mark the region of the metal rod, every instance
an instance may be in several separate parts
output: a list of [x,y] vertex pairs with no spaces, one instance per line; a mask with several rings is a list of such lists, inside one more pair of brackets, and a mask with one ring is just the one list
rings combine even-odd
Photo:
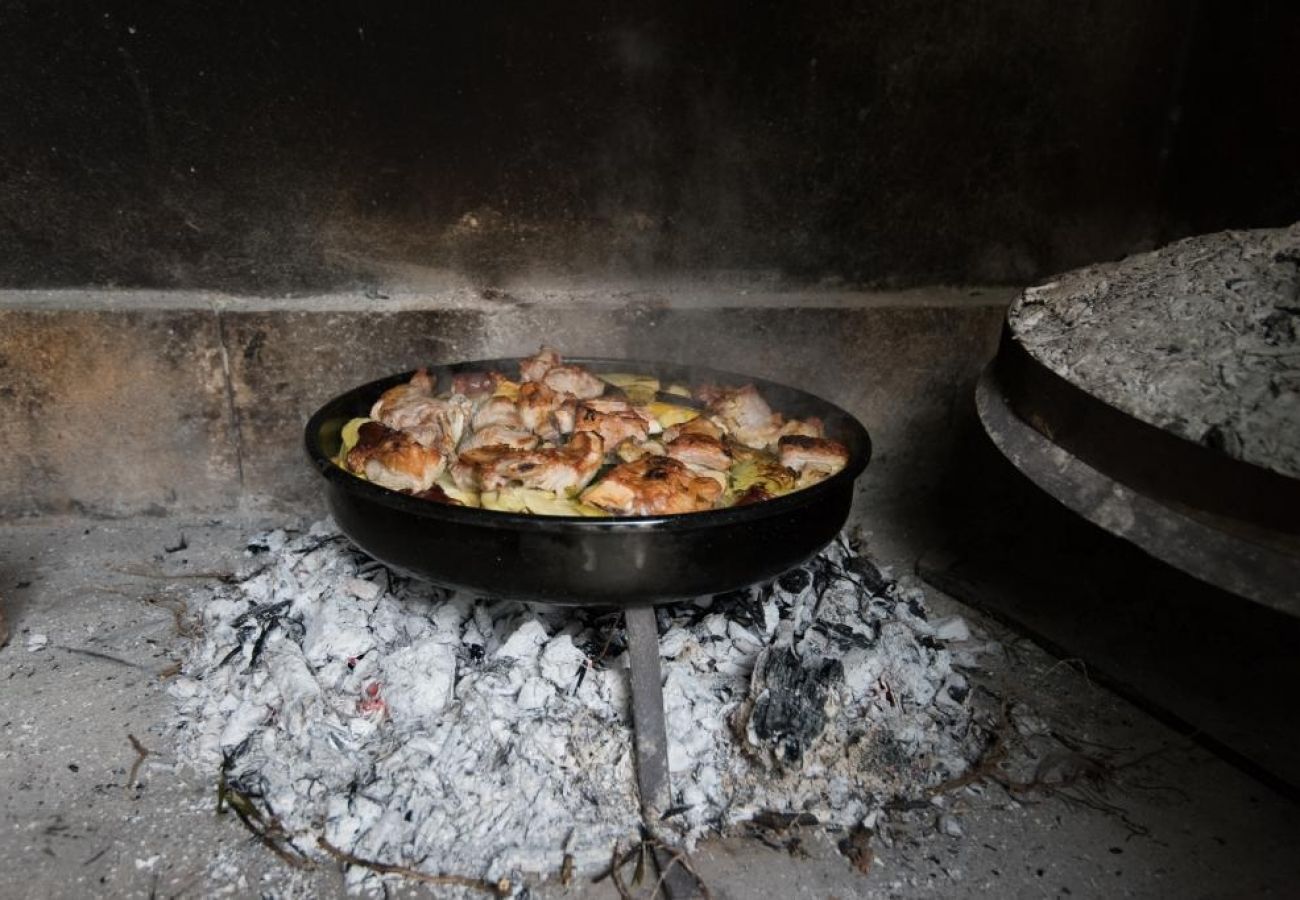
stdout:
[[650,606],[630,607],[625,612],[631,673],[631,694],[637,776],[643,816],[651,830],[672,802],[667,760],[667,740],[661,681],[658,633],[654,608]]
[[[671,803],[671,789],[667,758],[667,735],[662,690],[658,632],[655,611],[651,605],[626,608],[625,618],[631,675],[631,695],[637,777],[644,825],[652,837],[657,836],[658,825]],[[672,865],[663,880],[664,895],[671,900],[689,900],[697,895],[697,881],[683,867]],[[655,850],[657,866],[670,866],[670,854],[661,846]]]

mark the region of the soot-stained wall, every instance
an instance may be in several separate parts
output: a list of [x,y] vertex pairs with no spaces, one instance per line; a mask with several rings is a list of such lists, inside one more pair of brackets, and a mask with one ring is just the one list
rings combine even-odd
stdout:
[[804,283],[1016,282],[1139,249],[1195,229],[1280,224],[1300,216],[1291,56],[1300,34],[1292,4],[1020,0],[968,3],[934,0],[610,4],[602,2],[440,4],[86,3],[13,0],[0,7],[0,284],[186,285],[272,293],[363,283],[376,264],[396,262],[457,271],[483,282],[526,271],[645,274],[704,269],[757,270]]

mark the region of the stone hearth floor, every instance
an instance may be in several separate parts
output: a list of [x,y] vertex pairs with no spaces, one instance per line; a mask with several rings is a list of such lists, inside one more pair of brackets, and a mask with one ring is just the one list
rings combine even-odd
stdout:
[[[334,866],[294,871],[254,840],[233,816],[215,815],[215,777],[177,769],[166,727],[173,704],[163,689],[180,645],[175,603],[209,574],[232,571],[252,533],[286,522],[192,519],[45,519],[0,526],[0,597],[12,635],[0,658],[0,891],[5,897],[344,896],[342,876]],[[1057,660],[1023,638],[927,588],[931,605],[939,615],[959,614],[1001,649],[984,655],[971,680],[1033,712],[1011,736],[1010,765],[1045,782],[1066,779],[1066,789],[1037,788],[1014,797],[991,780],[948,794],[942,805],[891,815],[871,841],[872,861],[864,875],[818,830],[706,841],[692,858],[715,898],[1158,896],[1286,895],[1300,878],[1300,860],[1292,853],[1300,834],[1300,807],[1091,682],[1077,662]],[[532,896],[550,898],[616,897],[608,880],[599,884],[532,884]],[[912,569],[909,556],[881,535],[868,537],[874,554],[901,574]],[[428,896],[428,887],[391,884],[395,895]]]

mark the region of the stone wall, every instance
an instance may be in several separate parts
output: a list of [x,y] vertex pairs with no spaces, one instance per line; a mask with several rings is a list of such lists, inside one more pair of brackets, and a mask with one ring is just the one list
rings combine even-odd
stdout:
[[575,354],[635,357],[701,364],[789,382],[835,401],[861,418],[872,434],[876,455],[861,484],[860,512],[917,501],[933,489],[968,411],[974,377],[992,352],[1012,290],[931,289],[890,293],[818,292],[780,294],[680,284],[660,289],[521,290],[508,293],[461,289],[373,298],[348,293],[288,300],[249,300],[217,294],[94,291],[0,292],[0,414],[0,515],[13,516],[74,512],[108,516],[266,507],[309,507],[319,501],[317,487],[302,450],[302,428],[312,411],[330,397],[367,380],[427,363],[528,354],[545,340]]

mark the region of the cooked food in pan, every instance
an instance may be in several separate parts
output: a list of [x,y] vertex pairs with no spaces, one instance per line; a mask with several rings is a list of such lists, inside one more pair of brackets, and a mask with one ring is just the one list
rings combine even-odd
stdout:
[[850,455],[845,445],[826,437],[820,419],[789,419],[771,409],[754,385],[738,386],[661,384],[656,377],[631,373],[596,373],[564,361],[558,351],[546,347],[520,363],[517,377],[498,372],[457,373],[442,389],[425,369],[380,396],[366,418],[353,419],[343,429],[339,465],[353,474],[387,488],[437,502],[540,515],[589,516],[678,514],[760,502],[812,485],[843,469]]

